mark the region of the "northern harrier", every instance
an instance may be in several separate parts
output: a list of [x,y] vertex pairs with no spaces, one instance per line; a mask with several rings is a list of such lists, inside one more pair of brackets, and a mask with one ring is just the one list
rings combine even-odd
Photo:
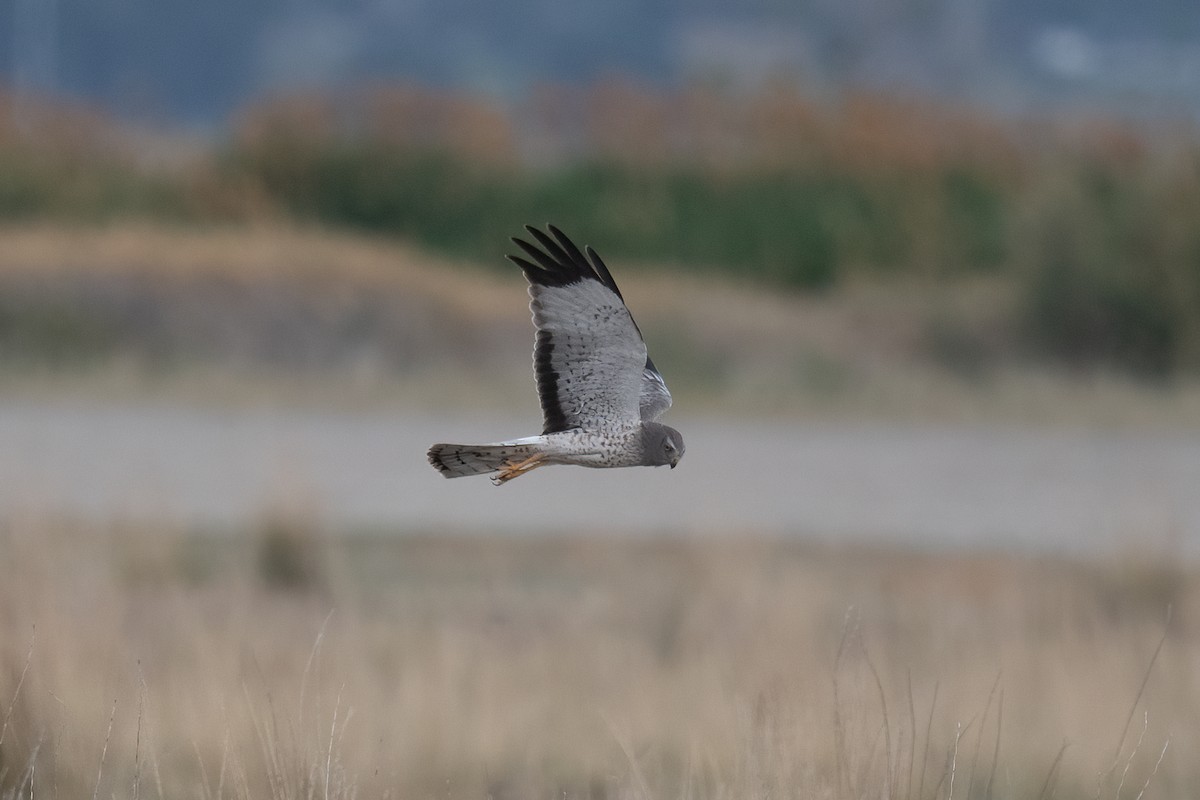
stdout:
[[671,405],[671,397],[664,380],[648,356],[645,343],[607,267],[590,246],[583,252],[552,224],[548,234],[528,225],[526,229],[540,247],[518,238],[512,240],[528,257],[506,256],[521,268],[529,283],[530,305],[536,332],[533,362],[544,421],[542,435],[478,445],[434,444],[427,453],[430,464],[449,478],[496,472],[491,481],[497,486],[545,464],[572,464],[594,468],[677,465],[685,452],[681,433],[656,421]]

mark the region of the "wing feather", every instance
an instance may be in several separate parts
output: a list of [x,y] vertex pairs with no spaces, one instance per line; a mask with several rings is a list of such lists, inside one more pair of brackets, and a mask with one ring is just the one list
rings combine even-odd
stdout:
[[645,421],[654,421],[669,409],[672,403],[672,397],[661,374],[648,357],[643,370],[639,402],[641,419]]
[[544,420],[544,434],[575,428],[592,429],[614,424],[628,424],[660,415],[670,404],[670,394],[646,352],[644,341],[606,265],[590,247],[583,253],[557,228],[548,225],[549,235],[529,225],[525,228],[538,246],[517,238],[512,239],[526,257],[510,255],[509,259],[521,267],[530,285],[531,308],[536,329],[534,367]]

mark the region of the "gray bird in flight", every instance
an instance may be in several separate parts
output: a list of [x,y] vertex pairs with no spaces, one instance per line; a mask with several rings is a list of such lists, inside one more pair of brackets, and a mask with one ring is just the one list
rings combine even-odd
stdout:
[[677,465],[686,451],[680,432],[656,421],[673,402],[664,380],[648,356],[646,345],[607,267],[591,246],[582,251],[554,225],[548,225],[549,235],[533,227],[525,226],[536,245],[518,238],[511,239],[527,257],[508,255],[529,280],[530,306],[536,331],[533,363],[544,422],[542,434],[488,444],[434,444],[427,453],[430,464],[448,478],[493,473],[492,482],[498,486],[543,465],[568,464],[597,468]]

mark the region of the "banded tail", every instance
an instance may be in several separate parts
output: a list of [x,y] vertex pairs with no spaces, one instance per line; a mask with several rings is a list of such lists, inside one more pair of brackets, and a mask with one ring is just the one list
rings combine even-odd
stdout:
[[498,485],[541,465],[545,454],[542,448],[533,443],[509,443],[474,445],[440,443],[432,446],[427,455],[429,463],[447,478],[452,478],[496,472],[502,473],[491,479]]

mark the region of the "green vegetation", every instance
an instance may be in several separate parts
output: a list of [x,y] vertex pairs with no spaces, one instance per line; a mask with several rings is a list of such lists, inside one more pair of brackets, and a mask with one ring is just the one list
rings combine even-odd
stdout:
[[[525,223],[551,220],[587,240],[604,243],[604,253],[618,257],[691,264],[791,286],[819,288],[834,284],[853,261],[874,260],[887,267],[905,257],[894,211],[902,202],[902,192],[891,186],[869,186],[836,174],[806,175],[744,174],[716,177],[696,168],[670,166],[648,171],[603,161],[569,166],[554,170],[525,172],[468,164],[442,154],[416,153],[367,145],[340,145],[281,160],[277,153],[235,154],[228,166],[233,174],[250,174],[293,215],[324,223],[398,234],[458,255],[495,261],[498,248]],[[966,240],[955,246],[974,247]]]
[[101,220],[133,215],[202,222],[285,217],[331,226],[401,236],[437,250],[496,264],[508,238],[524,224],[553,221],[616,261],[673,264],[795,290],[824,290],[861,277],[945,281],[986,273],[1017,284],[1020,312],[1013,325],[1028,352],[1083,367],[1116,366],[1146,377],[1200,372],[1200,175],[1194,138],[1093,127],[1082,133],[1051,125],[1039,142],[998,120],[868,98],[849,99],[843,107],[817,107],[793,93],[775,92],[746,101],[692,94],[653,98],[612,89],[565,101],[543,115],[554,120],[584,112],[582,122],[564,133],[545,122],[542,137],[570,153],[535,166],[521,151],[512,116],[478,101],[420,92],[357,99],[353,115],[324,98],[304,98],[253,109],[224,144],[185,167],[152,169],[118,147],[96,145],[115,138],[100,125],[92,137],[0,137],[0,221],[48,217]]
[[116,155],[82,157],[52,152],[31,151],[28,147],[6,148],[0,143],[0,220],[7,222],[25,221],[43,218],[59,218],[87,221],[104,221],[116,217],[133,215],[172,220],[196,219],[198,210],[188,196],[190,186],[178,176],[161,175],[139,169]]
[[1031,335],[1049,350],[1070,362],[1110,361],[1148,377],[1200,370],[1200,222],[1200,173],[1194,168],[1156,176],[1129,176],[1124,180],[1096,169],[1079,168],[1072,183],[1044,199],[1029,217],[1025,242],[1026,314]]

